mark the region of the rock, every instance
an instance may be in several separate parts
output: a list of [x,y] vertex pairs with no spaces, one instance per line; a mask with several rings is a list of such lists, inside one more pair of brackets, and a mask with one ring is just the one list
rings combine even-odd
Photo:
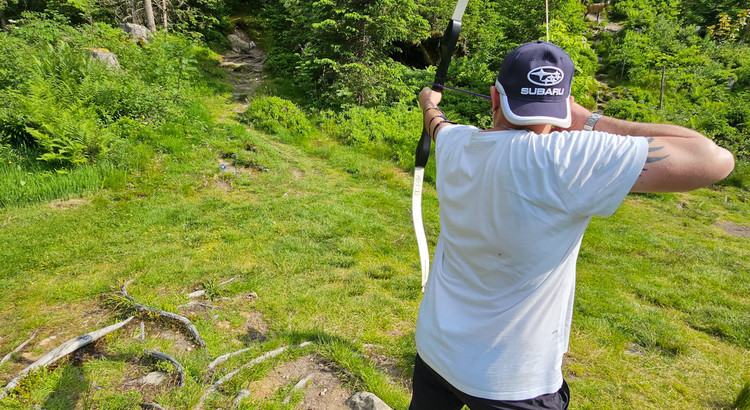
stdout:
[[353,410],[392,410],[392,408],[390,407],[374,394],[369,392],[357,392],[346,401],[347,406]]
[[204,290],[198,290],[188,294],[188,298],[193,298],[202,297],[207,292]]
[[115,54],[106,49],[100,48],[94,48],[89,50],[91,57],[95,58],[103,62],[108,68],[119,69],[120,65],[118,60]]
[[143,385],[148,385],[157,386],[163,383],[168,379],[168,375],[162,372],[158,372],[150,372],[145,376],[138,380]]
[[239,36],[232,34],[227,37],[228,40],[233,51],[237,53],[246,53],[253,49],[256,45],[253,41],[247,42],[241,39]]
[[150,30],[144,26],[136,24],[130,23],[125,23],[120,26],[124,32],[128,34],[131,40],[138,42],[148,43],[148,35],[150,32]]

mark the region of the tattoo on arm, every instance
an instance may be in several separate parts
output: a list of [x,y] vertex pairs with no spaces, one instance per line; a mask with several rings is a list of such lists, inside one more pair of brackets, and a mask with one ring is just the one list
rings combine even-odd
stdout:
[[[649,155],[647,156],[646,163],[647,164],[658,162],[667,158],[671,155],[668,154],[663,156],[652,156],[651,153],[662,150],[665,146],[659,146],[651,147],[650,144],[656,139],[652,137],[651,137],[647,139],[649,144],[649,150],[648,148]],[[645,167],[644,170],[646,170]]]
[[639,177],[643,176],[645,172],[649,170],[645,165],[658,162],[667,158],[671,155],[669,154],[661,156],[652,155],[652,153],[659,151],[665,148],[664,146],[656,146],[652,147],[651,144],[656,139],[652,137],[648,137],[647,139],[649,146],[648,150],[648,154],[643,168]]

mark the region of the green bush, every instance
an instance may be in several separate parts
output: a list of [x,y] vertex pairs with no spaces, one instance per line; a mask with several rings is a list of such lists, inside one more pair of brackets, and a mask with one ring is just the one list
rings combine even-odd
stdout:
[[612,100],[603,111],[605,115],[626,120],[640,122],[653,122],[653,116],[650,112],[650,108],[645,105],[631,100]]
[[718,183],[718,185],[728,186],[732,186],[746,190],[750,188],[750,161],[741,158],[736,160],[735,167],[732,173],[726,178]]
[[379,109],[354,106],[340,113],[328,112],[323,121],[323,129],[337,140],[349,145],[361,148],[373,157],[392,160],[405,169],[412,169],[414,165],[414,152],[422,130],[422,111],[415,106],[403,105]]
[[269,97],[266,96],[257,98],[252,101],[243,115],[244,119],[250,123],[256,129],[263,132],[284,136],[288,135],[294,140],[298,141],[309,136],[313,130],[313,126],[302,111],[293,103],[278,97]]
[[[26,14],[11,33],[0,33],[0,131],[0,147],[16,152],[23,152],[24,161],[11,160],[15,167],[1,170],[0,175],[6,182],[0,189],[5,204],[41,201],[89,192],[102,187],[122,187],[128,171],[144,170],[156,152],[178,157],[189,154],[204,139],[213,137],[215,125],[202,100],[216,90],[226,91],[226,86],[219,83],[218,64],[215,54],[186,35],[159,33],[148,44],[140,46],[128,40],[120,29],[100,23],[87,24],[79,29],[67,25],[66,20],[56,15]],[[90,49],[105,48],[117,56],[121,68],[111,68],[90,56]]]
[[7,88],[14,88],[19,86],[30,75],[31,69],[29,62],[29,58],[32,54],[30,49],[24,42],[17,38],[12,37],[7,33],[0,31],[0,62],[0,90]]

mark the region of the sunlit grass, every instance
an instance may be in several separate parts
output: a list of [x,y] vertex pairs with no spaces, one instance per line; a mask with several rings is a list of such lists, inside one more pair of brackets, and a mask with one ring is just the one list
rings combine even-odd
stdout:
[[[316,344],[304,351],[287,353],[261,366],[245,371],[206,403],[227,407],[235,393],[279,363],[311,352],[333,361],[349,375],[343,378],[347,386],[375,392],[396,409],[408,406],[408,385],[414,353],[413,331],[420,299],[418,258],[410,218],[411,178],[390,163],[337,144],[321,134],[291,146],[252,131],[226,117],[206,140],[198,145],[176,137],[154,152],[153,159],[123,187],[95,191],[74,207],[52,207],[44,203],[0,209],[0,297],[9,309],[0,310],[0,334],[11,335],[0,342],[1,351],[9,351],[38,327],[44,338],[57,333],[63,340],[98,326],[83,319],[93,311],[112,321],[119,315],[102,304],[100,296],[134,278],[127,291],[140,302],[175,312],[188,301],[186,294],[198,288],[209,288],[222,309],[191,317],[208,345],[207,350],[181,351],[173,340],[155,338],[161,324],[146,322],[146,341],[139,340],[135,326],[106,338],[107,355],[77,365],[67,364],[28,383],[30,395],[2,402],[21,407],[71,401],[94,408],[105,403],[124,409],[143,398],[135,392],[114,389],[125,377],[145,347],[174,353],[187,369],[186,386],[161,389],[155,399],[163,405],[178,408],[194,406],[208,383],[265,351],[310,340]],[[747,238],[728,236],[717,223],[750,224],[746,191],[727,187],[684,194],[630,196],[611,219],[594,219],[584,239],[580,258],[571,350],[563,369],[573,391],[573,408],[729,408],[743,400],[743,389],[749,379],[750,251]],[[209,375],[205,365],[217,356],[249,344],[237,334],[226,330],[242,327],[246,311],[260,312],[268,327],[267,340],[253,344],[251,352],[226,362],[215,375]],[[436,192],[427,186],[424,201],[426,228],[432,250],[439,230]],[[248,153],[266,172],[247,164],[235,173],[219,169],[221,153]],[[365,354],[365,344],[394,359],[401,378],[386,376]],[[278,409],[291,386],[284,387],[264,406]],[[4,365],[0,370],[7,380],[19,365]],[[238,279],[223,287],[215,285],[234,276]],[[258,299],[242,298],[253,291]]]

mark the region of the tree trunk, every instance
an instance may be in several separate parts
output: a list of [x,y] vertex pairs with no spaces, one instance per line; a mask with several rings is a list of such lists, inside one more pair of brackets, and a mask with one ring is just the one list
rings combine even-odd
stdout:
[[131,23],[135,24],[139,24],[137,16],[137,8],[135,2],[135,0],[127,0],[129,7],[130,7],[132,16]]
[[665,78],[666,66],[662,67],[661,85],[660,94],[659,105],[658,109],[662,111],[665,86]]
[[2,9],[0,9],[0,29],[4,31],[9,31],[7,25],[5,18],[4,13]]
[[162,0],[162,8],[163,26],[165,33],[168,29],[168,21],[167,4],[167,0]]
[[156,31],[156,27],[154,17],[153,8],[151,0],[144,0],[144,6],[146,17],[147,28],[152,31]]

